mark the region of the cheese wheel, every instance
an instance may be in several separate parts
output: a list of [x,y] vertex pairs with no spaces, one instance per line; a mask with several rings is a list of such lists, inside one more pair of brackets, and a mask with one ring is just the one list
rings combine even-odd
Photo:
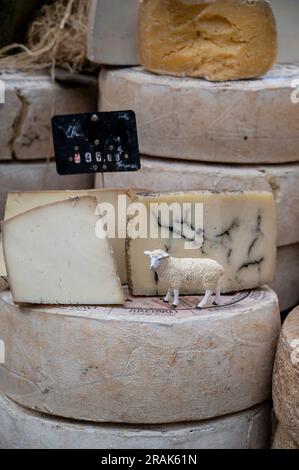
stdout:
[[[116,173],[105,174],[105,186],[109,188],[138,188],[146,186],[152,191],[167,191],[212,190],[222,191],[237,190],[272,191],[277,204],[278,236],[278,246],[284,246],[299,243],[299,164],[278,165],[272,166],[246,166],[209,164],[194,162],[185,162],[166,160],[155,158],[141,157],[142,167],[140,171],[126,174],[125,181],[122,174]],[[102,187],[102,178],[98,175],[96,181],[96,187]],[[287,229],[292,222],[292,230]]]
[[273,379],[273,397],[275,413],[280,423],[286,430],[295,443],[299,446],[299,390],[298,386],[299,366],[299,308],[296,308],[286,319],[283,326],[279,342],[276,358]]
[[0,189],[0,221],[4,216],[5,206],[8,192],[15,191],[53,190],[66,189],[72,190],[81,189],[89,189],[93,187],[94,183],[94,176],[90,174],[67,176],[61,176],[57,174],[55,163],[37,162],[7,163],[1,162],[0,167],[1,182]]
[[106,425],[96,425],[46,417],[35,412],[30,411],[17,405],[2,395],[0,399],[0,449],[145,449],[262,449],[268,447],[270,428],[270,409],[267,403],[259,405],[251,409],[239,413],[208,421],[175,425],[142,426]]
[[1,127],[0,132],[0,160],[10,160],[14,158],[22,160],[29,160],[46,158],[54,155],[52,143],[51,119],[52,115],[81,113],[94,111],[94,103],[97,98],[96,81],[92,76],[83,80],[76,80],[76,75],[73,79],[74,83],[71,86],[62,82],[53,82],[48,74],[39,72],[29,73],[11,73],[5,72],[0,75],[0,79],[4,82],[5,90],[5,104],[1,105],[0,112]]
[[120,65],[134,65],[138,64],[137,55],[137,43],[136,39],[137,33],[138,9],[140,0],[91,0],[91,5],[89,18],[88,39],[88,57],[91,61],[99,64]]
[[107,307],[16,307],[9,292],[3,292],[0,296],[0,314],[1,334],[6,350],[6,363],[0,367],[0,380],[2,392],[21,405],[52,415],[68,418],[98,422],[152,424],[202,420],[240,411],[255,405],[271,397],[271,381],[274,358],[280,327],[280,317],[276,295],[267,287],[257,290],[223,297],[223,306],[202,311],[194,310],[199,297],[184,297],[180,308],[174,310],[158,298],[128,298],[124,307],[115,308]]
[[299,448],[288,434],[286,430],[284,428],[279,422],[274,433],[274,436],[272,444],[272,449],[276,450],[281,449],[299,449]]
[[180,78],[155,75],[145,71],[141,68],[103,69],[100,76],[100,89],[99,110],[104,111],[112,111],[130,109],[136,111],[141,153],[152,156],[223,163],[281,163],[298,161],[299,135],[299,117],[298,93],[295,89],[299,71],[299,66],[275,66],[263,79],[220,83],[213,83],[198,79]]
[[277,255],[276,273],[274,281],[270,286],[278,295],[281,313],[290,310],[299,304],[299,244],[297,244],[278,248]]
[[275,18],[268,2],[264,0],[143,0],[140,6],[138,36],[138,45],[140,62],[146,69],[158,73],[179,76],[202,77],[216,81],[231,80],[258,77],[264,74],[271,68],[277,57],[277,38]]

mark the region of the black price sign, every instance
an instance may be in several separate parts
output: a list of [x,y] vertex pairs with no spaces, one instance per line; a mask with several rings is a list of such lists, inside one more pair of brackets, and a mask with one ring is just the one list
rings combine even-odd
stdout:
[[89,173],[123,172],[136,171],[141,168],[140,163],[137,129],[135,113],[132,111],[122,111],[118,112],[114,112],[57,116],[52,118],[52,124],[55,154],[58,175],[67,175]]

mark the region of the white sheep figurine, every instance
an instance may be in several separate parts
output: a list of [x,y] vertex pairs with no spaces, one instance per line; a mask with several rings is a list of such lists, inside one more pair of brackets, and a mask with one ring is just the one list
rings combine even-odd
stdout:
[[195,289],[202,286],[205,290],[204,299],[198,304],[197,308],[202,309],[211,303],[212,294],[216,294],[214,305],[221,305],[221,293],[220,282],[221,278],[224,274],[224,267],[215,261],[210,259],[187,258],[181,259],[172,257],[163,250],[156,250],[152,252],[147,251],[143,254],[150,257],[151,261],[150,268],[158,274],[160,280],[169,288],[166,296],[163,300],[168,303],[171,300],[173,291],[174,298],[173,307],[177,307],[180,303],[179,298],[180,289]]

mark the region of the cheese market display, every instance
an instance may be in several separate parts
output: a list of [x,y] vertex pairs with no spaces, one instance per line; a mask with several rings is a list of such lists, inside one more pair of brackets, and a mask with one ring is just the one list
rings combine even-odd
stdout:
[[15,303],[52,304],[84,304],[88,305],[99,304],[121,304],[125,301],[116,267],[116,263],[108,239],[96,237],[96,225],[103,222],[95,215],[97,203],[96,198],[88,197],[69,199],[69,200],[36,208],[21,214],[6,221],[3,225],[3,244],[4,258],[10,285]]
[[138,45],[140,64],[148,70],[161,74],[166,74],[179,76],[202,77],[216,81],[232,80],[257,77],[265,74],[275,62],[277,55],[277,38],[275,18],[268,2],[264,0],[142,0],[139,12]]
[[6,363],[0,366],[0,380],[2,391],[17,403],[44,413],[80,420],[103,422],[150,424],[195,421],[224,415],[247,409],[271,397],[271,379],[275,351],[280,328],[280,319],[277,298],[274,292],[267,288],[223,297],[223,307],[208,309],[200,312],[195,309],[199,297],[182,298],[182,304],[176,311],[157,298],[129,298],[123,307],[44,307],[40,306],[20,307],[14,305],[10,292],[5,290],[0,296],[1,336],[6,345],[7,354]]
[[299,397],[298,384],[299,362],[299,310],[297,307],[286,319],[283,326],[279,342],[274,371],[273,380],[273,397],[275,413],[281,425],[286,431],[288,435],[297,446],[299,446]]
[[[275,272],[276,250],[276,229],[275,206],[272,194],[267,192],[254,192],[216,193],[206,192],[165,193],[157,194],[152,193],[137,194],[136,202],[146,207],[146,212],[142,211],[128,223],[128,278],[131,291],[133,295],[162,295],[166,291],[155,272],[150,271],[143,252],[161,249],[175,257],[182,258],[210,258],[216,260],[224,267],[225,273],[221,281],[222,292],[230,292],[246,289],[254,288],[273,281]],[[195,217],[190,211],[189,204],[203,204],[203,227],[198,227],[202,232],[202,238],[196,239],[197,230]],[[165,202],[169,207],[176,202],[180,209],[180,214],[173,213],[173,221],[170,216],[167,221],[160,210]],[[149,227],[146,238],[135,238],[135,226],[137,222]],[[181,291],[185,294],[202,293],[202,286],[198,286],[197,292]],[[159,240],[150,236],[156,229],[159,234]],[[180,229],[181,237],[177,238],[176,233]],[[192,247],[186,246],[187,241],[192,242]]]
[[139,426],[94,425],[46,417],[27,410],[17,405],[3,396],[0,396],[0,417],[1,423],[5,423],[5,428],[0,426],[0,449],[145,449],[263,449],[268,446],[269,438],[270,409],[267,403],[239,413],[199,423],[192,423],[182,425]]
[[[9,49],[0,50],[0,344],[0,449],[255,449],[299,448],[299,397],[298,393],[299,307],[286,317],[299,302],[299,77],[294,24],[298,7],[287,0],[284,10],[274,0],[91,0],[83,4],[78,0],[56,0],[44,8],[27,34],[39,48]],[[119,160],[123,142],[126,149],[122,157],[129,162],[141,155],[141,170],[124,172]],[[122,110],[131,119],[118,121]],[[58,162],[54,163],[53,132]],[[134,112],[139,133],[136,139]],[[51,117],[57,118],[52,132]]]
[[200,79],[170,77],[151,74],[141,68],[103,68],[100,75],[100,86],[99,109],[103,111],[110,111],[130,109],[136,112],[139,136],[140,151],[145,155],[190,160],[224,163],[258,164],[263,163],[282,163],[298,161],[299,133],[298,107],[291,98],[297,96],[294,81],[299,77],[299,65],[277,65],[262,79],[215,83]]

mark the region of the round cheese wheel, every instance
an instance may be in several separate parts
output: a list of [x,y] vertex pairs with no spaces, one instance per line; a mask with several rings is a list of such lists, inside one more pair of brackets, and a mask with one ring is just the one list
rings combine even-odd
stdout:
[[299,448],[288,434],[286,430],[284,428],[279,422],[278,424],[275,431],[273,440],[272,445],[272,449],[276,450],[281,449],[297,449]]
[[124,307],[20,307],[13,304],[10,292],[0,293],[0,313],[1,337],[5,344],[6,356],[5,364],[0,367],[0,381],[2,391],[19,404],[51,415],[97,422],[150,424],[197,421],[240,411],[255,405],[271,397],[271,383],[274,358],[280,327],[280,317],[276,294],[267,287],[256,290],[222,297],[222,307],[214,307],[201,311],[194,309],[199,301],[199,297],[184,297],[180,306],[176,311],[159,298],[138,298],[128,297]]
[[279,342],[276,358],[273,379],[273,393],[274,409],[279,421],[288,433],[295,443],[299,446],[299,389],[298,385],[299,381],[299,306],[288,316],[284,323]]
[[[196,162],[184,162],[146,157],[141,157],[142,169],[138,172],[127,173],[125,180],[121,173],[111,173],[105,174],[105,186],[109,188],[138,188],[146,186],[151,191],[169,191],[210,190],[225,191],[238,190],[271,191],[276,199],[277,205],[278,233],[278,246],[284,246],[299,243],[299,164],[256,166],[222,165],[218,164],[208,164]],[[101,177],[97,176],[96,185],[101,188],[102,182]],[[290,220],[292,224],[292,230],[289,230]]]
[[97,91],[96,80],[92,77],[86,77],[82,79],[77,79],[77,75],[73,75],[73,82],[72,87],[60,81],[53,82],[49,74],[40,72],[29,73],[11,73],[5,72],[1,74],[1,83],[5,88],[5,103],[1,104],[0,111],[1,126],[0,131],[0,160],[10,160],[14,158],[22,160],[45,159],[54,155],[52,144],[51,119],[53,115],[81,113],[94,111],[94,103],[97,98]]
[[170,425],[144,426],[106,425],[97,425],[52,418],[22,408],[3,396],[0,396],[0,449],[167,449],[258,449],[267,448],[270,434],[270,409],[267,403],[239,413],[199,423],[193,423]]
[[138,126],[140,150],[145,155],[213,162],[234,163],[274,163],[293,162],[298,160],[299,136],[299,95],[295,81],[298,77],[299,65],[276,66],[262,79],[215,83],[199,79],[181,78],[156,75],[139,68],[102,69],[100,80],[100,96],[99,107],[101,111],[111,111],[131,109],[136,112]]
[[1,177],[0,194],[0,221],[4,216],[5,206],[8,192],[17,191],[56,190],[68,188],[69,190],[84,189],[88,189],[92,188],[94,179],[92,174],[88,174],[67,176],[61,176],[57,174],[55,163],[38,162],[6,163],[0,161],[0,173]]

